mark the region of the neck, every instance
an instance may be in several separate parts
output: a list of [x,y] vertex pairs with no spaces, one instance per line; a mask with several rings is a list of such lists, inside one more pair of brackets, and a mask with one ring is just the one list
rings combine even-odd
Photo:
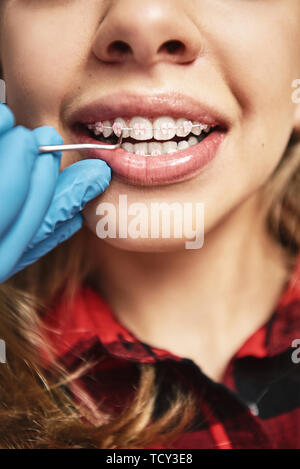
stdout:
[[177,355],[192,359],[213,379],[220,380],[228,361],[246,339],[270,317],[280,296],[288,275],[282,252],[268,236],[265,231],[263,219],[258,216],[259,199],[255,196],[245,202],[205,235],[204,245],[201,249],[170,253],[146,253],[123,251],[114,248],[90,234],[93,252],[97,252],[97,264],[101,266],[101,291],[120,321],[142,341],[159,348],[166,349]]

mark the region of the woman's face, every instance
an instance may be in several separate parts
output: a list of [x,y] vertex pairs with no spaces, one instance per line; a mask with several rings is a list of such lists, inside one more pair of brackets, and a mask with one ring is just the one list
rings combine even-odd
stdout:
[[[7,88],[7,102],[15,114],[17,123],[32,128],[41,125],[50,125],[56,128],[66,143],[73,143],[87,131],[83,124],[124,118],[130,128],[141,122],[158,129],[162,123],[171,123],[169,140],[177,141],[177,153],[170,153],[168,157],[133,155],[133,146],[114,155],[102,153],[112,167],[112,183],[105,193],[88,204],[84,211],[85,221],[94,234],[100,217],[98,207],[104,202],[111,202],[118,211],[119,195],[126,196],[127,206],[140,201],[151,214],[151,202],[190,204],[203,203],[205,208],[205,233],[209,232],[226,215],[264,185],[280,160],[293,130],[297,125],[296,105],[292,101],[292,82],[300,75],[300,0],[23,0],[2,0],[0,57]],[[142,250],[184,249],[186,238],[181,239],[121,238],[104,241],[125,249]],[[188,141],[191,136],[174,136],[173,126],[179,118],[217,127],[194,147],[190,145],[179,153],[178,141]],[[91,156],[76,152],[62,154],[62,169],[76,161]],[[74,122],[80,122],[80,136],[74,133]],[[166,133],[156,137],[166,143]],[[149,121],[130,120],[139,116]],[[154,120],[166,116],[173,120]],[[86,113],[79,112],[87,106]],[[168,148],[175,149],[173,142]],[[95,102],[92,110],[88,107]]]

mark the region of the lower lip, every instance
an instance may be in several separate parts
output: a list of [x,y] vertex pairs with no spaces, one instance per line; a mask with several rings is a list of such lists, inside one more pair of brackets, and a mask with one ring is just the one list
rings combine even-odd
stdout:
[[[225,136],[225,130],[215,130],[199,143],[185,150],[170,154],[146,157],[130,153],[121,148],[114,150],[87,150],[84,155],[90,158],[96,158],[105,161],[111,168],[114,175],[128,183],[135,185],[150,186],[171,184],[189,179],[194,176],[216,157],[218,149]],[[95,140],[89,136],[76,133],[75,135],[78,143],[99,143],[99,141]]]

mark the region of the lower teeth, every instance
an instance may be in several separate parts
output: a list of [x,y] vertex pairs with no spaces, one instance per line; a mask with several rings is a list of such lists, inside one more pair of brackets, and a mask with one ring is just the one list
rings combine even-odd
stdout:
[[153,156],[157,156],[165,154],[171,154],[188,148],[192,146],[196,145],[202,141],[208,134],[203,134],[200,136],[190,136],[187,140],[183,140],[178,142],[174,141],[154,142],[142,142],[134,144],[128,142],[124,142],[121,146],[124,150],[130,153],[137,154],[149,157]]
[[[158,141],[133,143],[127,142],[122,143],[121,148],[130,153],[144,156],[149,157],[153,156],[157,156],[165,154],[170,154],[186,149],[199,143],[210,134],[206,133],[199,136],[191,136],[185,140],[179,141],[168,141],[160,142]],[[107,138],[103,138],[103,135],[101,139],[96,139],[102,142],[109,144],[116,144],[118,139],[113,136]]]

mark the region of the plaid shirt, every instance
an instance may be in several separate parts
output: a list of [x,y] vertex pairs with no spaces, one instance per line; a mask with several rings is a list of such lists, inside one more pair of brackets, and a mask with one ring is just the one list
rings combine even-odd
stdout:
[[[192,360],[178,356],[166,350],[156,348],[139,340],[127,329],[119,321],[100,296],[90,286],[84,286],[77,292],[73,306],[67,303],[60,294],[47,312],[44,319],[50,341],[55,345],[57,357],[70,371],[86,360],[102,357],[103,359],[81,378],[81,382],[87,392],[106,410],[121,409],[130,397],[134,386],[138,384],[138,370],[137,363],[156,363],[168,360],[180,379],[187,381],[199,392],[199,415],[189,431],[182,435],[171,447],[181,449],[252,449],[269,448],[300,449],[300,255],[297,264],[270,319],[246,341],[229,362],[221,382],[215,382],[205,375]],[[164,448],[158,444],[150,448]]]

